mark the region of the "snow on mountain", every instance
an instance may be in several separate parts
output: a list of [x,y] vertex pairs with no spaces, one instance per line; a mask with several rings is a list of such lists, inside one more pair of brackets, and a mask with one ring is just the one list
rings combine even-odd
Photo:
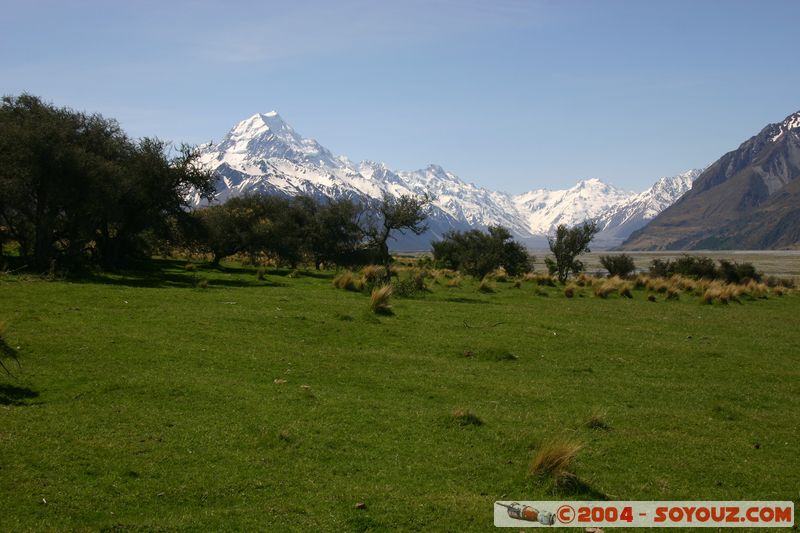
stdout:
[[626,202],[633,197],[636,193],[621,190],[605,183],[596,178],[581,181],[570,189],[553,191],[545,190],[536,190],[513,197],[520,212],[525,214],[529,231],[534,234],[551,234],[559,224],[564,224],[570,226],[581,223],[585,220],[598,218],[614,205]]
[[600,231],[597,237],[598,246],[611,247],[619,245],[634,231],[644,226],[657,215],[675,202],[685,193],[691,189],[692,183],[705,169],[692,169],[676,176],[659,178],[650,188],[607,209],[597,220]]
[[[602,231],[597,239],[617,244],[631,232],[670,204],[688,188],[695,171],[673,178],[664,178],[642,194],[620,190],[595,178],[582,181],[568,190],[535,190],[516,196],[486,189],[464,181],[436,164],[414,171],[394,171],[382,163],[363,161],[357,164],[342,156],[336,156],[314,140],[301,136],[275,112],[255,114],[240,122],[219,143],[202,146],[200,163],[216,172],[218,177],[216,201],[222,202],[233,196],[257,193],[293,196],[302,194],[318,198],[347,198],[367,203],[380,199],[383,195],[430,194],[435,197],[429,219],[431,231],[419,238],[394,244],[405,249],[427,249],[429,240],[439,238],[446,230],[503,225],[528,245],[543,246],[545,237],[560,224],[574,225],[588,218],[600,221]],[[192,198],[193,205],[200,205],[200,198]]]

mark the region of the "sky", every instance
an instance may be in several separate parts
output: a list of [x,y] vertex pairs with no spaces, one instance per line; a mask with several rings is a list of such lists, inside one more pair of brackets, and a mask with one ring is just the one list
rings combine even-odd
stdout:
[[220,140],[234,124],[256,113],[275,110],[301,134],[350,159],[383,161],[396,170],[413,170],[435,163],[482,187],[516,193],[538,188],[565,188],[592,176],[625,189],[642,191],[658,178],[709,164],[766,126],[800,109],[800,71],[797,67],[800,3],[793,0],[591,1],[451,0],[203,1],[95,0],[25,1],[0,0],[0,94],[32,93],[56,104],[115,118],[133,137],[148,136],[195,144]]

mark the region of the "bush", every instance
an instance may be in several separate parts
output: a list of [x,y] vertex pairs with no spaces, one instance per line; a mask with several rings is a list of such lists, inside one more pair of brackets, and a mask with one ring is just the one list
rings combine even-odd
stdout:
[[434,260],[438,267],[459,270],[477,278],[482,278],[491,272],[502,267],[507,275],[515,276],[531,271],[531,259],[523,246],[512,239],[511,233],[506,229],[500,226],[490,226],[487,232],[472,230],[464,232],[449,232],[445,234],[443,239],[432,243]]
[[731,283],[739,284],[749,282],[751,279],[757,282],[761,281],[761,275],[751,263],[738,263],[725,260],[719,260],[719,269],[718,274],[719,278]]
[[657,277],[666,278],[671,274],[670,270],[671,266],[671,262],[668,260],[656,259],[652,259],[649,269],[649,273],[651,277]]
[[609,276],[613,276],[626,277],[635,271],[635,265],[632,257],[631,257],[626,254],[622,254],[618,255],[605,255],[600,257],[600,262],[605,269],[609,272]]

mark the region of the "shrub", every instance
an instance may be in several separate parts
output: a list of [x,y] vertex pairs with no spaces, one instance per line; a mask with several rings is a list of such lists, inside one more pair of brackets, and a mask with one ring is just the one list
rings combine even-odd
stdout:
[[751,280],[757,281],[761,281],[761,275],[751,263],[737,263],[724,260],[719,260],[719,270],[718,272],[719,278],[731,283],[746,283]]
[[697,278],[716,279],[718,275],[713,259],[706,257],[700,257],[685,255],[671,263],[670,274],[680,274],[686,276]]
[[668,260],[656,259],[652,259],[649,269],[649,273],[651,277],[658,277],[665,278],[670,275],[671,262]]
[[441,241],[432,242],[433,256],[437,266],[459,270],[477,278],[482,278],[498,268],[503,267],[507,275],[515,276],[531,270],[531,259],[523,245],[513,240],[511,233],[506,229],[500,226],[489,226],[487,233],[476,229],[463,232],[453,231],[446,233]]
[[373,288],[371,295],[369,307],[373,313],[378,314],[390,315],[392,312],[390,301],[393,291],[392,285],[384,285],[384,286]]
[[610,276],[626,277],[635,271],[635,265],[632,257],[631,257],[626,254],[621,254],[619,255],[605,255],[600,257],[600,262],[604,268],[608,271]]

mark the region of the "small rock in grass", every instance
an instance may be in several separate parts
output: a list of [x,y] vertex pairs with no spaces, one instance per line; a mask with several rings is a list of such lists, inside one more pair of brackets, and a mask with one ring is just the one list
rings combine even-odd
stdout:
[[366,504],[363,502],[357,502],[354,507],[357,509],[366,509]]

